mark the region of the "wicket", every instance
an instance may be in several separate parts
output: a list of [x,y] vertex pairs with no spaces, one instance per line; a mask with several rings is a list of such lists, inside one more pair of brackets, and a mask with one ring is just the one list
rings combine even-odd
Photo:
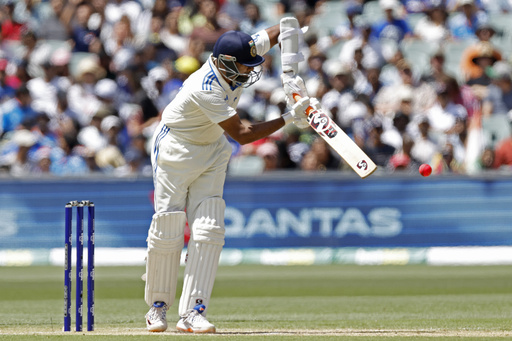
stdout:
[[94,247],[95,243],[94,238],[95,233],[94,229],[95,209],[93,202],[87,201],[71,201],[65,205],[65,263],[64,286],[64,331],[71,331],[71,297],[72,281],[71,277],[72,265],[72,223],[73,207],[77,207],[76,224],[76,309],[76,331],[82,331],[83,317],[83,259],[84,227],[83,221],[84,211],[84,206],[88,206],[88,235],[87,246],[88,250],[87,279],[87,331],[94,331]]

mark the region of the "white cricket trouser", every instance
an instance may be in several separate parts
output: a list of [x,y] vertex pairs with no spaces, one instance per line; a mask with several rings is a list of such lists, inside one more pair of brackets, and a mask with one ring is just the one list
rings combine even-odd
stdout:
[[152,154],[153,176],[155,190],[154,197],[155,213],[182,211],[186,208],[188,221],[192,224],[197,208],[204,199],[217,197],[222,198],[228,162],[233,151],[225,136],[221,136],[216,142],[206,145],[197,145],[175,139],[168,127],[161,123],[156,130],[153,140]]

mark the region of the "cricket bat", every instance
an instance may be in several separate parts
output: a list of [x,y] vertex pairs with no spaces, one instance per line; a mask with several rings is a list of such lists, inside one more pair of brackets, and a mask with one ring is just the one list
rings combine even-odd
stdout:
[[[353,140],[326,114],[320,110],[315,110],[313,107],[309,106],[306,111],[307,119],[308,123],[343,159],[360,177],[364,179],[373,173],[378,168],[375,164]],[[301,100],[298,94],[294,94],[295,101]]]
[[[331,118],[320,109],[316,109],[310,106],[306,110],[307,119],[308,123],[343,159],[361,178],[365,178],[372,174],[377,168],[375,164],[364,152]],[[281,19],[280,23],[281,57],[282,69],[284,73],[288,73],[295,76],[298,72],[298,63],[304,59],[302,54],[298,51],[299,47],[298,37],[300,33],[300,29],[297,19],[293,17],[286,17]],[[295,101],[300,100],[300,94],[292,94]]]

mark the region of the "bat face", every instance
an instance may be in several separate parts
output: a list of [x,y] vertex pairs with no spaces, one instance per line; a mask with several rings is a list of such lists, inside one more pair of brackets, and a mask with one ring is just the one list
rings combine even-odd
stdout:
[[377,168],[375,164],[357,145],[329,116],[319,109],[315,110],[310,106],[307,111],[307,120],[310,125],[352,168],[361,178],[365,178],[374,172]]

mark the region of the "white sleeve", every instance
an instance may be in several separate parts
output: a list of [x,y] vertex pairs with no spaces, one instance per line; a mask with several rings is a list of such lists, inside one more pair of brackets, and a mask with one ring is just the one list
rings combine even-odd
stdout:
[[262,30],[252,35],[257,51],[257,54],[261,56],[265,55],[270,49],[271,48],[270,39],[266,30]]

